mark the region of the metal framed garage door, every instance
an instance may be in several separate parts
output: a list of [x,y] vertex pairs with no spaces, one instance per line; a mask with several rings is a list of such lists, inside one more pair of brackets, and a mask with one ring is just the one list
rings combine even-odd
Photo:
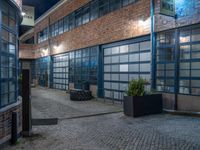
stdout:
[[48,80],[49,76],[48,71],[49,73],[49,67],[50,57],[46,56],[48,57],[44,57],[36,59],[34,63],[31,65],[34,65],[30,67],[33,67],[32,70],[35,69],[35,75],[34,75],[37,80],[38,80],[38,84],[41,86],[47,87],[48,85]]
[[104,93],[104,97],[113,99],[118,100],[122,100],[123,98],[124,92],[127,91],[128,87],[128,83],[133,79],[137,79],[142,78],[148,81],[149,85],[146,86],[147,90],[150,89],[151,75],[151,62],[150,41],[149,36],[145,37],[126,41],[110,44],[103,46],[104,58],[103,62],[104,62],[103,72],[104,76],[103,88]]
[[68,53],[64,54],[58,55],[53,56],[53,63],[52,61],[53,65],[53,70],[52,68],[53,76],[53,88],[63,90],[68,90],[69,82],[68,83],[69,63],[69,58]]

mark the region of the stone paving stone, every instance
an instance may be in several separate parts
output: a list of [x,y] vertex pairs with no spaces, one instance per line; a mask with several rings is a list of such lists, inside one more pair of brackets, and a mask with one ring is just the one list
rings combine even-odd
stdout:
[[121,113],[117,113],[101,116],[91,117],[75,119],[68,119],[60,121],[58,125],[54,126],[38,126],[33,128],[33,131],[37,136],[30,138],[21,139],[18,145],[14,147],[9,146],[2,150],[19,150],[23,149],[32,150],[200,150],[200,119],[196,118],[180,116],[166,115],[168,114],[155,115],[138,118],[134,118],[126,117]]
[[183,116],[178,116],[166,114],[154,115],[137,118],[133,118],[124,116],[123,113],[116,113],[103,115],[99,116],[85,117],[73,119],[66,119],[69,117],[86,115],[91,114],[96,114],[104,112],[110,112],[120,110],[121,106],[95,101],[81,102],[72,102],[67,98],[66,93],[54,90],[46,89],[33,89],[32,92],[33,114],[36,118],[53,117],[58,117],[59,119],[58,124],[53,126],[34,126],[33,131],[34,135],[29,138],[22,138],[16,146],[7,146],[3,148],[0,148],[2,150],[200,150],[200,118],[187,117]]

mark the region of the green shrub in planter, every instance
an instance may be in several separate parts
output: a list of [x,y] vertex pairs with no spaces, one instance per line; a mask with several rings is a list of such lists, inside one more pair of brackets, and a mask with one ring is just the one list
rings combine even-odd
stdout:
[[127,94],[127,96],[144,96],[145,94],[145,85],[146,81],[142,79],[138,79],[140,80],[132,80],[129,84]]
[[128,90],[126,94],[128,95],[124,97],[124,114],[128,116],[138,117],[140,116],[154,114],[161,113],[162,111],[162,94],[154,94],[151,92],[149,93],[145,92],[145,86],[147,83],[145,80],[141,79],[137,80],[132,80],[129,84]]

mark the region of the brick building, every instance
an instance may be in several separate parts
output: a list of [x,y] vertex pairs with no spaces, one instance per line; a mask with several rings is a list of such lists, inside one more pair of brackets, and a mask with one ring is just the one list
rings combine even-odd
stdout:
[[21,117],[22,108],[20,99],[19,101],[18,98],[18,62],[18,29],[21,19],[22,21],[21,14],[21,0],[0,0],[0,39],[1,37],[0,44],[0,62],[1,60],[0,67],[1,72],[0,75],[0,95],[1,93],[0,100],[0,145],[5,142],[11,139],[12,117],[12,113],[15,112],[17,113],[18,122],[17,123],[18,129],[18,133],[20,133],[22,128]]
[[143,78],[150,82],[146,87],[147,90],[154,89],[163,93],[164,108],[171,110],[176,109],[186,111],[200,111],[200,23],[200,0],[182,1],[175,0],[174,5],[174,15],[167,16],[162,13],[163,0],[70,0],[62,0],[35,21],[35,27],[20,37],[20,50],[19,55],[22,63],[22,68],[31,68],[33,83],[52,88],[64,90],[68,90],[73,88],[80,89],[85,83],[89,83],[93,95],[99,97],[104,97],[119,100],[123,100],[123,95],[128,86],[128,82],[133,79]]

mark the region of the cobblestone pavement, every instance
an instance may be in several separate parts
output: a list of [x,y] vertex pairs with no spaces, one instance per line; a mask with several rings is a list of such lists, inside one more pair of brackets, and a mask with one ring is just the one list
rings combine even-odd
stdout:
[[30,138],[21,139],[18,145],[13,147],[8,146],[2,150],[5,150],[73,150],[200,150],[200,118],[196,118],[179,116],[174,116],[165,114],[161,115],[155,115],[144,117],[133,119],[135,118],[126,117],[121,113],[117,113],[100,116],[96,116],[84,118],[74,119],[70,119],[60,120],[58,125],[52,126],[38,126],[33,128],[34,136]]
[[200,150],[200,118],[177,116],[166,114],[146,116],[147,117],[133,118],[124,116],[122,112],[102,115],[98,116],[83,117],[71,119],[66,119],[70,117],[79,116],[109,112],[113,112],[121,110],[121,106],[95,101],[81,102],[74,102],[70,101],[64,92],[46,89],[39,89],[37,88],[32,90],[33,114],[34,118],[57,117],[59,118],[57,125],[49,126],[33,126],[33,136],[29,138],[21,138],[16,146],[7,146],[3,148],[0,148],[2,150]]
[[113,105],[112,103],[108,102],[104,103],[102,100],[95,101],[97,100],[87,101],[70,101],[69,94],[66,94],[66,92],[53,89],[37,88],[32,88],[32,117],[35,118],[68,118],[72,117],[89,115],[105,113],[113,112],[117,112],[122,110],[122,105],[118,103],[118,104]]

